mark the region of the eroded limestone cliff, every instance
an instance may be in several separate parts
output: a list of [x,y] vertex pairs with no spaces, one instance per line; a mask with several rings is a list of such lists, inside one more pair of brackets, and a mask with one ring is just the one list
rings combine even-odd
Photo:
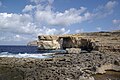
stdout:
[[120,31],[115,31],[111,32],[101,32],[85,33],[78,34],[68,35],[52,36],[38,36],[38,41],[37,46],[38,44],[39,49],[59,49],[74,48],[79,48],[83,50],[89,51],[96,50],[102,52],[120,52]]

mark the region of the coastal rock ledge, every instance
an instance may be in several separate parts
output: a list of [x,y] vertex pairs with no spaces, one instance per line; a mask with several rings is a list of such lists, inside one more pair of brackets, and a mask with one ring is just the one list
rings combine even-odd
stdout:
[[[107,53],[105,54],[98,51],[93,51],[90,53],[82,53],[82,52],[79,54],[64,54],[64,57],[61,57],[56,54],[55,53],[54,58],[43,59],[25,58],[0,58],[0,80],[99,80],[99,77],[96,77],[98,73],[99,74],[106,75],[102,73],[106,73],[105,70],[109,70],[113,71],[113,70],[118,72],[118,77],[114,76],[112,78],[108,76],[107,76],[109,79],[110,80],[120,80],[120,56],[118,53],[114,54]],[[102,79],[104,80],[108,80],[108,79]]]

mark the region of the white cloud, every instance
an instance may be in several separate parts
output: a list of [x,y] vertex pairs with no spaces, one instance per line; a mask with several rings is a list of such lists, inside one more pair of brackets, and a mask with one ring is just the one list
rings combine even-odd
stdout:
[[32,2],[36,3],[36,4],[47,0],[29,0]]
[[97,7],[94,11],[94,18],[103,18],[107,16],[108,16],[113,13],[115,6],[119,3],[116,1],[108,1],[105,5],[101,5]]
[[94,13],[89,13],[91,12],[87,11],[87,8],[83,7],[78,8],[80,9],[71,8],[68,10],[63,11],[65,12],[55,12],[52,10],[52,6],[48,4],[42,5],[39,3],[46,2],[51,3],[51,4],[55,1],[53,0],[30,0],[33,2],[38,3],[40,4],[32,5],[28,5],[23,9],[24,13],[26,11],[33,11],[31,10],[35,11],[34,14],[35,12],[34,16],[35,14],[36,23],[40,24],[44,24],[52,26],[69,26],[73,24],[80,23],[84,21],[91,20],[98,18],[105,17],[108,15],[112,14],[113,10],[113,9],[117,3],[116,1],[110,1],[105,4],[106,5],[102,5],[96,8]]
[[115,24],[120,24],[120,20],[114,19],[112,22]]
[[55,1],[53,0],[31,0],[29,1],[33,2],[37,4],[44,2],[49,2],[47,3],[51,4]]
[[31,35],[17,34],[16,32],[16,34],[8,32],[0,31],[0,44],[22,44],[20,43],[25,44],[30,41],[37,39],[37,35],[36,37]]
[[54,1],[55,0],[48,0],[49,4],[52,4]]
[[5,39],[5,35],[4,37],[0,37],[0,41],[6,40]]
[[37,35],[54,35],[58,34],[57,35],[63,34],[67,34],[71,31],[70,30],[66,30],[65,28],[62,28],[58,30],[54,28],[50,28],[44,27],[41,29],[40,28],[40,33]]
[[22,12],[26,12],[31,11],[36,7],[32,5],[26,5],[24,9],[23,8]]
[[[71,8],[62,12],[56,11],[54,11],[52,5],[54,1],[55,0],[29,0],[34,3],[32,4],[24,6],[26,7],[21,11],[24,12],[20,14],[10,13],[11,14],[5,13],[0,13],[0,41],[15,41],[13,40],[20,41],[25,41],[33,39],[33,37],[37,37],[38,34],[48,34],[46,35],[52,34],[50,35],[59,34],[67,34],[71,31],[68,29],[68,30],[63,27],[68,26],[69,26],[73,24],[80,23],[84,21],[92,20],[102,16],[104,16],[104,17],[111,14],[113,11],[113,9],[117,3],[116,1],[110,1],[106,4],[96,8],[95,12],[90,12],[84,7],[80,7],[79,9]],[[82,29],[74,31],[77,33],[81,32],[85,31]],[[53,28],[52,26],[56,27],[58,26],[62,26],[61,28],[59,27],[59,29]],[[101,30],[101,28],[97,28],[97,30]],[[114,22],[117,23],[119,22],[115,20]],[[2,3],[1,4],[2,6]]]
[[36,11],[35,16],[38,22],[42,22],[48,24],[48,25],[63,26],[68,26],[72,24],[79,23],[88,19],[88,16],[84,15],[86,16],[80,16],[80,13],[81,15],[84,11],[85,13],[86,8],[82,7],[81,8],[77,10],[78,9],[72,8],[71,9],[64,11],[66,12],[61,13],[61,12],[45,11]]
[[[21,35],[16,34],[15,36],[14,34],[12,41],[14,38],[14,41],[20,41],[22,40],[25,41],[30,39],[26,37]],[[9,39],[9,41],[10,41],[10,40]]]
[[35,26],[33,22],[32,24],[32,19],[30,15],[26,14],[16,14],[10,13],[12,14],[4,13],[0,13],[0,31],[5,31],[13,33],[29,34],[33,34],[37,33],[38,30],[36,28],[36,24]]
[[100,27],[95,28],[98,30],[96,31],[102,31],[102,28]]
[[[23,12],[34,11],[33,13],[34,13],[36,21],[40,24],[42,23],[43,24],[54,26],[68,26],[72,24],[79,23],[83,21],[85,21],[89,19],[91,15],[87,14],[88,12],[83,16],[81,16],[86,10],[86,8],[84,7],[80,7],[79,9],[71,8],[68,10],[63,11],[65,12],[54,12],[52,9],[52,3],[55,1],[53,0],[32,0],[30,1],[36,3],[36,5],[29,5],[25,6],[25,9],[24,7]],[[43,2],[46,2],[50,4],[39,4]]]
[[106,8],[110,10],[114,8],[118,3],[115,1],[111,1],[107,2],[107,4],[105,5],[105,9]]
[[[58,30],[54,28],[42,27],[33,23],[33,17],[32,19],[31,15],[27,14],[16,14],[10,13],[12,14],[4,13],[0,13],[0,37],[1,35],[0,41],[26,41],[24,40],[28,41],[30,39],[31,41],[31,38],[34,39],[33,37],[37,37],[38,34],[45,34],[47,35],[52,34],[50,35],[59,34],[66,34],[70,32],[70,30],[66,30],[65,28],[60,28],[62,29]],[[30,36],[32,37],[29,37]]]
[[84,29],[79,29],[74,32],[79,33],[85,32],[84,31]]
[[120,20],[119,19],[116,19],[112,20],[112,21],[116,30],[117,28],[119,31],[120,28]]
[[0,0],[0,8],[2,6],[2,2]]

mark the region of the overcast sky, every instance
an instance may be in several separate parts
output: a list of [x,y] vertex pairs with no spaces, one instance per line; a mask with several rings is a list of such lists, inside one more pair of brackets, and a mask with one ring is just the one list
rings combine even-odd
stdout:
[[40,35],[47,35],[52,34],[50,35],[59,34],[67,34],[84,32],[101,31],[117,30],[120,29],[120,0],[0,0],[0,45],[21,45],[25,44],[30,41],[37,39],[37,36]]

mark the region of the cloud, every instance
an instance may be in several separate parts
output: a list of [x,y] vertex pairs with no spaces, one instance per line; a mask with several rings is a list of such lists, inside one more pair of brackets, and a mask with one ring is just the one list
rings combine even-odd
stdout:
[[38,4],[38,3],[46,1],[47,0],[30,0],[30,1],[35,3]]
[[49,4],[52,4],[54,1],[55,0],[48,0]]
[[114,7],[118,4],[117,3],[116,1],[110,1],[108,2],[104,5],[102,5],[98,7],[95,9],[97,11],[93,12],[94,13],[88,11],[87,8],[83,7],[78,8],[80,9],[71,8],[68,10],[63,11],[65,12],[56,12],[52,11],[52,9],[50,5],[44,6],[45,9],[40,10],[36,9],[35,16],[35,17],[37,21],[48,25],[55,26],[69,26],[73,24],[80,23],[84,21],[87,21],[96,19],[105,17],[113,13],[113,11]]
[[66,30],[65,28],[60,28],[62,29],[58,30],[54,28],[48,28],[44,26],[41,30],[40,28],[40,33],[37,35],[54,35],[58,34],[57,35],[63,34],[67,34],[71,31],[70,30]]
[[114,19],[112,22],[115,24],[120,24],[120,20]]
[[100,27],[96,27],[97,31],[102,31],[102,28]]
[[106,9],[110,10],[114,8],[118,3],[115,1],[111,1],[107,2],[107,4],[105,6]]
[[71,9],[64,11],[66,12],[61,13],[61,12],[45,11],[46,10],[42,11],[38,10],[40,11],[36,11],[35,16],[38,22],[41,22],[49,25],[56,26],[68,26],[72,24],[79,23],[83,21],[87,20],[88,16],[84,15],[85,16],[80,16],[80,14],[81,14],[87,9],[83,7],[81,7],[81,8],[77,10],[78,9],[72,8]]
[[[56,11],[56,12],[51,9],[53,9],[52,4],[54,1],[55,0],[32,0],[30,1],[35,3],[35,5],[26,5],[24,9],[23,8],[23,12],[31,12],[29,13],[33,12],[35,19],[36,23],[41,24],[47,24],[45,25],[44,26],[48,25],[51,26],[69,26],[73,24],[80,23],[84,21],[85,21],[89,20],[92,16],[92,14],[88,12],[86,12],[87,8],[83,7],[78,8],[80,9],[71,8],[67,10],[66,10],[63,12]],[[44,4],[41,3],[45,2],[44,3]]]
[[23,36],[25,35],[19,34],[15,34],[7,32],[6,33],[1,31],[0,34],[1,34],[0,37],[0,42],[3,41],[22,41],[20,40],[25,41],[29,39],[30,38]]
[[51,4],[55,1],[53,0],[29,0],[34,3],[39,4],[44,2],[44,5],[47,1],[47,3]]
[[[118,4],[117,3],[116,1],[109,1],[104,5],[99,6],[92,12],[90,12],[86,9],[88,8],[82,7],[78,8],[80,9],[71,8],[67,10],[66,10],[63,12],[56,11],[56,12],[52,10],[52,3],[55,1],[53,0],[31,0],[31,2],[37,3],[34,5],[27,5],[23,10],[23,12],[31,11],[31,12],[33,11],[36,23],[40,24],[44,24],[45,27],[46,25],[53,26],[69,26],[73,24],[80,23],[84,21],[94,20],[94,19],[98,18],[105,17],[113,13],[113,11],[114,7]],[[47,2],[44,5],[41,3],[45,2],[43,3]],[[49,4],[47,4],[47,3],[51,3]]]
[[79,29],[74,32],[79,33],[85,32],[84,31],[84,29]]
[[[74,24],[81,23],[85,21],[93,20],[97,18],[97,19],[101,17],[105,17],[111,14],[112,14],[114,8],[117,4],[117,2],[115,1],[110,1],[104,5],[102,5],[98,7],[92,12],[88,11],[89,10],[85,7],[80,7],[79,9],[73,8],[68,9],[62,12],[53,10],[54,7],[52,5],[54,1],[55,0],[30,0],[31,4],[25,6],[25,8],[23,9],[21,14],[13,13],[0,13],[0,41],[25,41],[23,42],[33,39],[37,39],[32,37],[37,37],[37,35],[41,35],[45,34],[47,35],[52,34],[50,35],[59,34],[67,34],[71,31],[70,30],[65,28],[65,26],[70,26]],[[85,31],[82,29],[80,29],[75,31],[77,33]],[[98,28],[96,29],[100,30],[102,29]],[[116,23],[117,23],[117,21],[113,21]],[[58,27],[59,25],[59,28],[54,28],[57,27]],[[2,3],[1,4],[2,6]],[[63,27],[60,27],[61,26]]]
[[16,14],[10,13],[12,14],[4,13],[0,13],[0,31],[2,31],[14,33],[29,34],[34,34],[38,32],[37,27],[37,26],[33,24],[35,23],[32,23],[32,19],[30,15],[28,14]]
[[[31,0],[31,2],[37,3],[34,5],[26,5],[24,9],[23,8],[23,12],[31,12],[29,13],[33,12],[36,22],[37,20],[36,24],[38,21],[38,24],[45,24],[51,26],[69,26],[73,24],[80,23],[80,22],[88,20],[90,16],[89,17],[88,11],[84,16],[80,16],[86,11],[86,8],[84,7],[80,7],[79,9],[71,8],[68,10],[63,11],[65,12],[60,12],[56,11],[55,13],[52,9],[53,8],[52,6],[52,2],[53,4],[54,0]],[[41,3],[44,2],[44,5]],[[46,5],[45,3],[46,1]]]
[[66,30],[65,28],[61,28],[60,30],[54,29],[56,28],[43,27],[38,25],[34,23],[32,16],[28,14],[16,14],[10,13],[12,14],[4,13],[0,13],[0,38],[1,36],[0,41],[23,41],[34,40],[35,38],[35,36],[36,38],[38,34],[45,35],[45,34],[48,35],[52,34],[50,35],[59,34],[66,34],[70,32],[70,30]]
[[102,5],[98,6],[95,10],[94,8],[94,13],[93,13],[95,18],[103,18],[113,13],[115,6],[119,3],[116,1],[109,1],[104,5]]
[[115,28],[119,30],[120,28],[120,19],[116,19],[112,20],[113,23]]
[[22,12],[28,12],[33,10],[36,6],[30,5],[26,5],[24,9],[23,8]]

